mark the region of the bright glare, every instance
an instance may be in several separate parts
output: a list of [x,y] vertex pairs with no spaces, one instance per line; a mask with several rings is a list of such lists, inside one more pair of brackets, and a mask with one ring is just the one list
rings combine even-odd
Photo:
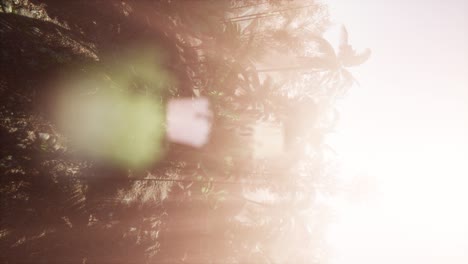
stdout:
[[284,147],[283,144],[283,140],[284,136],[281,128],[278,124],[272,123],[265,122],[256,124],[254,131],[254,140],[255,144],[254,149],[254,157],[259,159],[264,158],[273,158],[279,155],[282,151]]
[[461,1],[420,2],[396,1],[367,1],[355,2],[331,0],[331,14],[347,25],[351,37],[350,42],[356,45],[367,45],[373,49],[373,57],[355,72],[361,85],[352,88],[348,97],[340,104],[341,126],[333,141],[345,164],[343,181],[351,181],[352,177],[366,175],[375,179],[377,186],[370,196],[362,203],[350,203],[348,197],[339,198],[333,203],[340,214],[331,228],[330,241],[334,249],[334,264],[401,263],[448,263],[455,264],[468,263],[468,212],[465,208],[468,200],[468,169],[465,161],[468,156],[468,110],[466,106],[468,81],[466,74],[468,67],[468,37],[462,32],[466,32],[468,5]]

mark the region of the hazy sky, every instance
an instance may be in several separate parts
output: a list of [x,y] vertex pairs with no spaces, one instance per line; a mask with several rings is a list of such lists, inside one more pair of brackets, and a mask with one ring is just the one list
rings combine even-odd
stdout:
[[364,171],[377,178],[380,185],[377,203],[346,208],[341,219],[333,227],[332,240],[336,249],[336,264],[435,263],[468,264],[468,48],[468,0],[406,0],[363,0],[359,1],[339,0],[323,0],[331,4],[331,17],[347,26],[351,43],[357,48],[371,47],[373,53],[371,59],[364,65],[352,70],[361,85],[353,87],[346,98],[340,103],[341,123],[335,138],[335,146],[349,166],[360,171]]

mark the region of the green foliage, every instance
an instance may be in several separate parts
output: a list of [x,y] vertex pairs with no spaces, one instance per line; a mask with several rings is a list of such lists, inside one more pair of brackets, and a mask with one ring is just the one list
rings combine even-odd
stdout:
[[[327,152],[322,140],[334,123],[326,118],[336,97],[351,84],[352,75],[343,67],[327,67],[337,62],[309,55],[306,66],[302,61],[277,59],[305,57],[307,49],[318,46],[317,52],[333,52],[320,36],[328,22],[325,8],[314,1],[256,1],[182,1],[47,1],[24,1],[12,7],[41,11],[41,16],[0,14],[0,36],[7,41],[1,43],[2,69],[12,68],[0,74],[1,109],[0,114],[0,207],[5,214],[0,221],[0,250],[7,253],[0,258],[4,262],[51,262],[100,263],[104,262],[215,263],[324,263],[322,241],[328,212],[313,198],[330,179],[325,156]],[[163,142],[164,101],[174,97],[205,96],[211,99],[214,125],[209,145],[197,150]],[[291,146],[275,160],[254,159],[255,144],[251,126],[266,120],[273,121],[285,127]],[[67,94],[70,82],[79,87],[64,102],[65,111],[72,104],[80,105],[78,113],[60,112],[69,126],[57,122],[47,110],[51,97]],[[80,122],[79,117],[87,114],[96,127]],[[83,158],[79,150],[94,151],[94,159]],[[49,78],[58,74],[69,77],[62,83]],[[51,84],[58,84],[59,89],[49,91]],[[103,162],[109,155],[114,162]],[[128,135],[133,135],[136,140],[129,140]],[[313,67],[313,72],[303,72]]]

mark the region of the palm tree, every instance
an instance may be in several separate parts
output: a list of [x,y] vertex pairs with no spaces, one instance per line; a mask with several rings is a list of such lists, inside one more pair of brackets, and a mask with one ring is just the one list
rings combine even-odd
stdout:
[[[0,248],[9,252],[0,259],[5,262],[22,261],[101,262],[207,262],[281,262],[299,252],[290,249],[306,244],[318,252],[325,220],[311,227],[307,215],[317,208],[312,196],[319,191],[324,163],[319,157],[305,157],[301,144],[291,139],[309,137],[310,130],[322,136],[325,131],[314,126],[323,113],[317,97],[304,91],[292,99],[288,97],[288,87],[297,88],[287,72],[315,69],[314,77],[323,79],[313,84],[314,88],[341,88],[333,74],[347,75],[345,69],[366,59],[367,54],[356,54],[347,42],[347,33],[337,55],[326,40],[320,37],[324,22],[311,29],[308,17],[323,11],[314,4],[289,6],[289,1],[245,1],[233,7],[231,1],[132,1],[73,3],[74,11],[59,1],[47,0],[47,11],[65,26],[68,19],[68,27],[90,45],[100,59],[96,64],[103,68],[122,62],[118,57],[127,47],[130,38],[156,45],[168,56],[168,63],[162,66],[179,80],[170,86],[166,97],[208,96],[215,109],[215,127],[209,144],[204,149],[196,150],[168,143],[169,152],[164,160],[140,170],[122,168],[86,159],[55,147],[60,137],[55,125],[30,116],[23,120],[26,126],[11,126],[11,120],[1,123],[0,140],[7,147],[0,149],[1,197]],[[252,126],[263,119],[274,119],[285,126],[286,138],[293,150],[274,161],[253,159]],[[274,53],[284,53],[298,61],[296,69],[271,68],[266,59]],[[250,189],[266,189],[280,197],[272,203],[264,203],[243,195]],[[315,43],[323,56],[305,56],[306,40]],[[238,222],[242,215],[254,219],[249,227]],[[327,92],[319,99],[332,101],[333,93]],[[36,139],[27,140],[30,131],[37,132]],[[281,248],[284,242],[289,243],[292,248]],[[270,68],[259,68],[263,62]],[[9,118],[4,110],[1,117]],[[103,57],[110,50],[111,57]],[[306,120],[301,115],[315,118]],[[199,247],[201,241],[208,246]]]

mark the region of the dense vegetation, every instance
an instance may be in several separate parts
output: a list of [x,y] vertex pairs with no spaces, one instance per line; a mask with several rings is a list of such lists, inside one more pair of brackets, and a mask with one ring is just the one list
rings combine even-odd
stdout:
[[[327,249],[323,234],[331,213],[317,197],[330,195],[334,188],[331,163],[333,152],[325,143],[325,137],[332,129],[337,117],[333,102],[354,82],[344,63],[322,35],[328,24],[327,7],[314,1],[262,0],[227,1],[139,0],[114,1],[110,0],[77,1],[49,0],[2,0],[0,18],[0,103],[0,261],[7,263],[326,263]],[[154,48],[163,57],[158,66],[174,80],[166,82],[159,92],[148,95],[164,102],[177,97],[209,97],[214,115],[210,142],[200,150],[165,141],[166,154],[162,159],[138,169],[96,161],[79,155],[51,117],[49,101],[58,90],[50,85],[57,76],[72,76],[78,72],[93,73],[94,77],[113,80],[119,77],[112,65],[119,65],[121,71],[132,71],[123,55],[132,53],[136,44]],[[253,150],[255,142],[248,128],[260,122],[268,122],[284,127],[285,151],[276,158],[256,158]],[[140,80],[138,74],[130,75],[132,89],[140,90],[151,85],[147,79]]]

